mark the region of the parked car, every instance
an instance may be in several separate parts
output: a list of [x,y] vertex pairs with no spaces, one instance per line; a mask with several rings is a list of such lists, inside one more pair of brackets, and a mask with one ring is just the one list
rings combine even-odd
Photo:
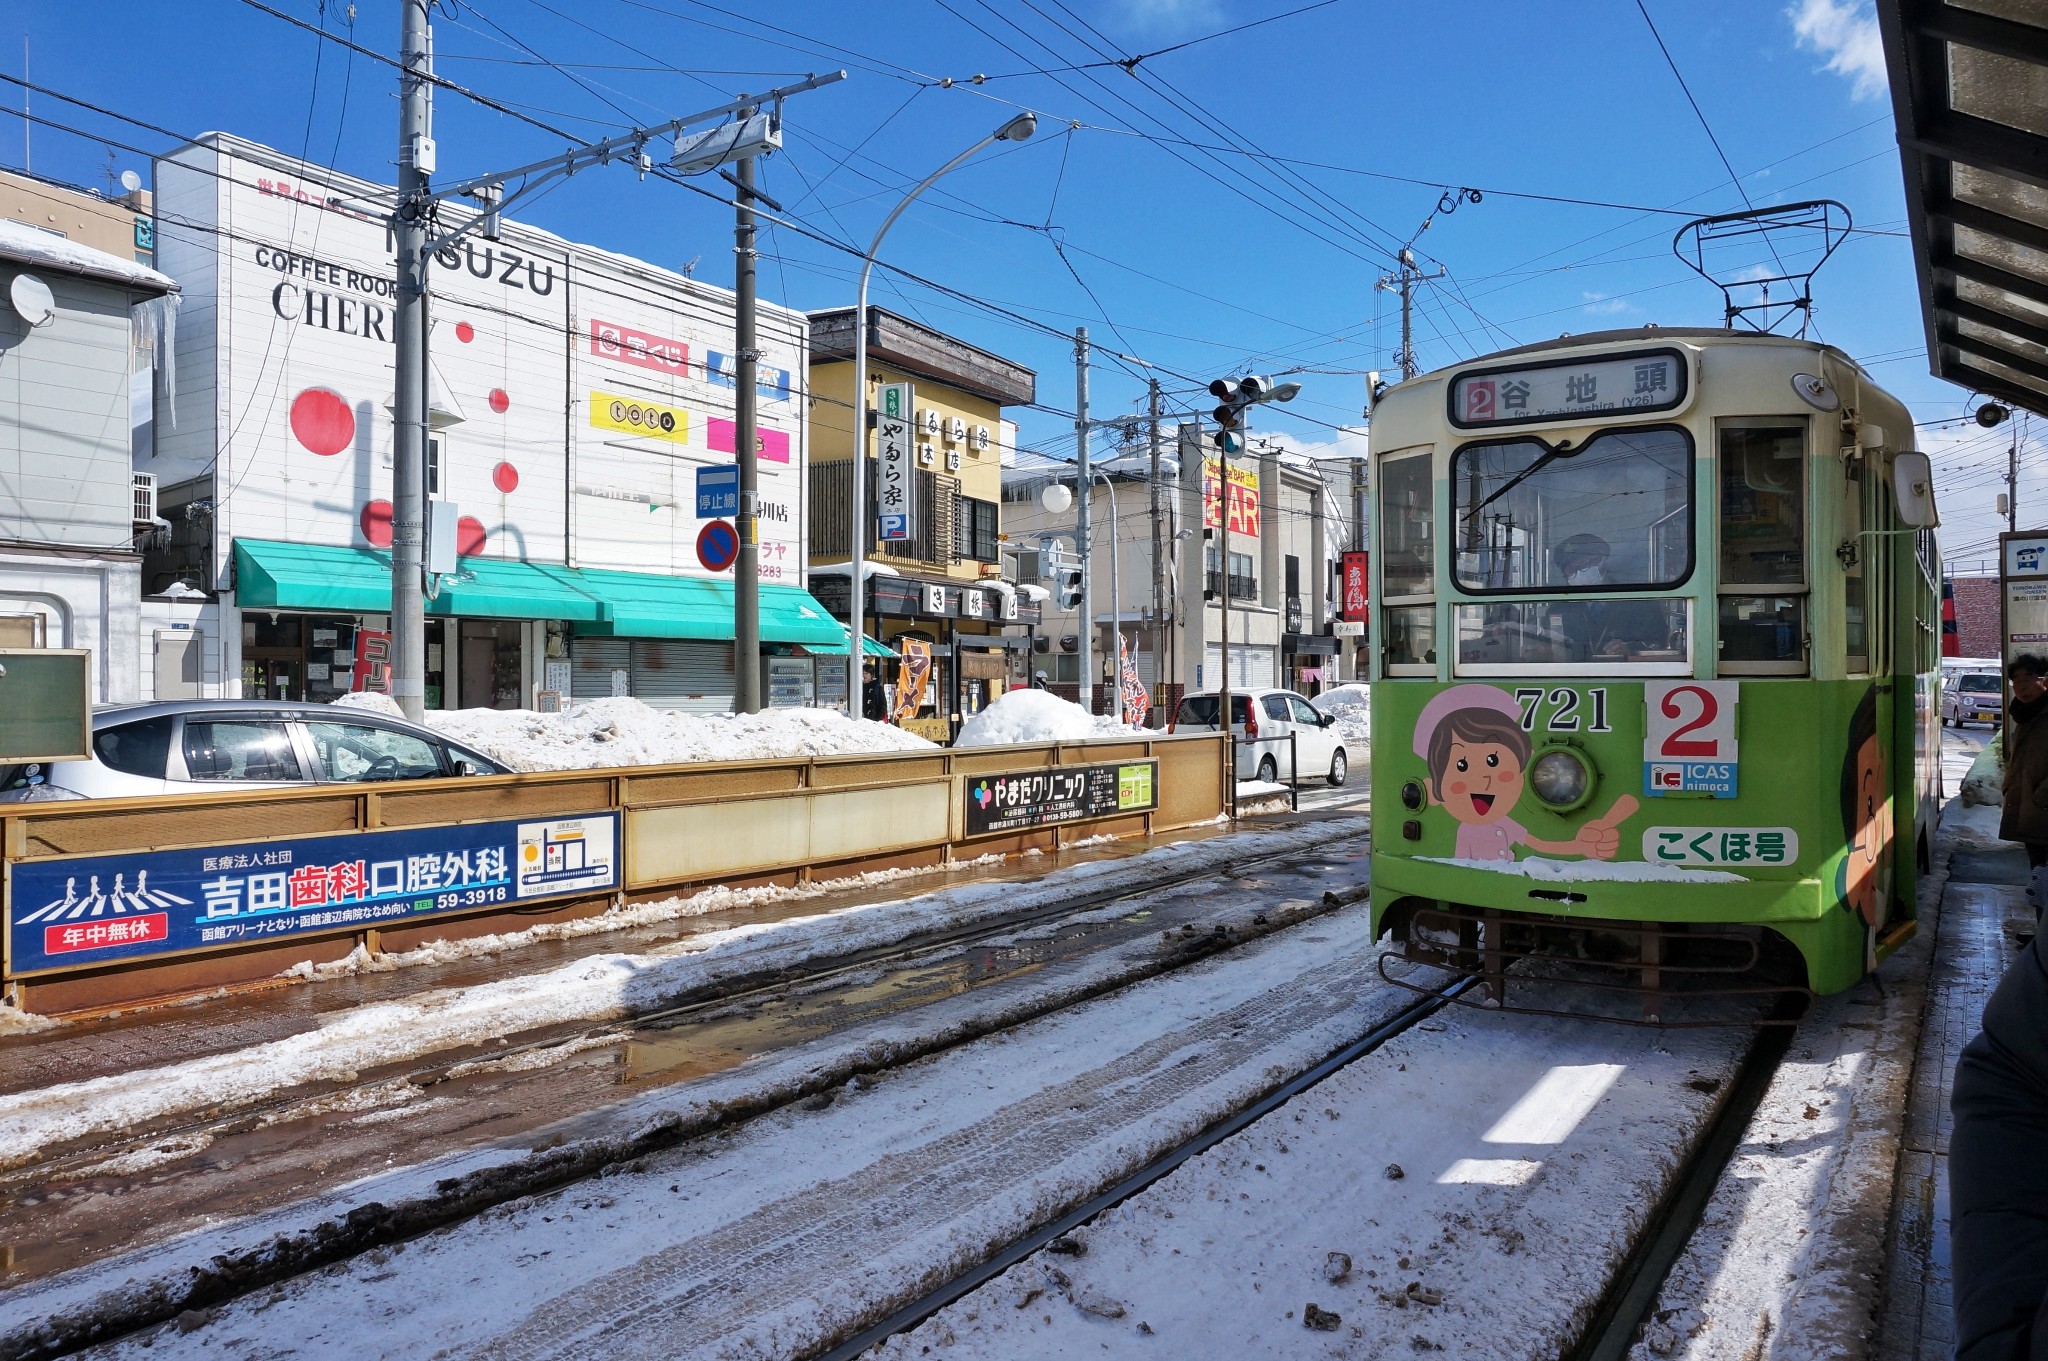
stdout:
[[[1317,710],[1305,697],[1287,690],[1254,689],[1231,694],[1231,727],[1238,740],[1236,761],[1237,779],[1273,782],[1283,777],[1295,779],[1297,766],[1304,777],[1323,773],[1332,786],[1346,783],[1349,757],[1334,718]],[[1219,731],[1220,697],[1216,694],[1184,696],[1169,731]]]
[[108,706],[94,710],[91,760],[0,765],[0,802],[199,793],[333,783],[358,783],[508,773],[508,767],[417,725],[366,710],[314,703],[230,700],[185,700]]
[[2002,677],[1994,672],[1969,672],[1945,675],[1941,703],[1941,716],[1944,724],[1959,726],[1968,722],[1983,722],[1996,728],[2002,717]]

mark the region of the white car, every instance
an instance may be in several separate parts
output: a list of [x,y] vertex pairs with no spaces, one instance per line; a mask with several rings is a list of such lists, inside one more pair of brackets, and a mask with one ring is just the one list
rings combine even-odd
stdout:
[[0,765],[0,802],[185,794],[333,783],[357,783],[509,773],[508,767],[419,726],[367,710],[285,701],[183,700],[102,707],[94,711],[91,760]]
[[[1239,780],[1275,781],[1322,775],[1332,785],[1343,785],[1348,777],[1349,755],[1334,718],[1317,710],[1306,698],[1292,691],[1265,688],[1231,692],[1232,731],[1237,738],[1236,775]],[[1218,694],[1185,696],[1169,731],[1218,731],[1219,698]]]

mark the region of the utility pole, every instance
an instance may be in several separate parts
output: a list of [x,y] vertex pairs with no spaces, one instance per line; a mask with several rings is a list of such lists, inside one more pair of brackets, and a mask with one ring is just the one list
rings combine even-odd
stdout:
[[[735,163],[736,342],[735,347],[735,450],[739,496],[734,587],[735,629],[735,712],[748,715],[762,709],[759,618],[757,392],[757,260],[754,203],[755,158],[747,155]],[[859,685],[856,674],[849,672],[849,691]],[[755,115],[750,107],[739,114],[742,121]]]
[[1150,445],[1150,482],[1149,486],[1152,554],[1152,616],[1151,647],[1155,687],[1164,671],[1166,621],[1165,616],[1164,560],[1161,488],[1161,459],[1160,436],[1161,393],[1158,379],[1148,380],[1149,441]]
[[[1382,275],[1376,282],[1375,288],[1399,292],[1401,309],[1401,346],[1396,358],[1400,365],[1403,381],[1414,378],[1419,372],[1414,350],[1412,328],[1412,305],[1413,291],[1416,284],[1444,277],[1446,271],[1440,267],[1434,274],[1422,274],[1417,272],[1411,243],[1401,249],[1398,258],[1400,267],[1398,275]],[[1428,228],[1430,221],[1426,220],[1417,235]]]
[[2017,503],[2017,431],[2015,427],[2009,446],[2008,457],[2006,512],[2008,534],[2016,531]]
[[394,433],[392,547],[392,668],[389,692],[407,719],[418,722],[425,717],[425,641],[423,560],[424,474],[428,410],[426,390],[426,269],[430,211],[429,180],[436,164],[431,128],[431,34],[428,21],[429,0],[402,0],[401,93],[397,208],[394,220],[396,253]]
[[1081,567],[1080,614],[1078,634],[1081,702],[1090,714],[1094,714],[1093,623],[1092,573],[1089,564],[1091,543],[1090,506],[1092,498],[1092,480],[1088,410],[1088,377],[1089,343],[1087,327],[1083,326],[1075,330],[1077,475],[1077,551]]

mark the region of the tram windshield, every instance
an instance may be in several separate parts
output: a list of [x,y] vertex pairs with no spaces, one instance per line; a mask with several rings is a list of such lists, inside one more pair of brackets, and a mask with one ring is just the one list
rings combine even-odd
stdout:
[[1460,588],[1473,593],[1677,588],[1690,576],[1693,563],[1690,440],[1680,429],[1657,427],[1603,433],[1576,450],[1556,449],[1534,439],[1472,444],[1459,449],[1452,459],[1456,579]]

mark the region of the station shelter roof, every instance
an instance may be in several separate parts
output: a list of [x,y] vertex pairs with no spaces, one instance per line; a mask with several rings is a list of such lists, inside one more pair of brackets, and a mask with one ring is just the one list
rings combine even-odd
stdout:
[[1878,0],[1877,9],[1891,87],[1931,370],[1937,376],[2040,414],[2048,414],[2048,8],[2028,0],[1977,0],[1968,8],[1941,0]]

